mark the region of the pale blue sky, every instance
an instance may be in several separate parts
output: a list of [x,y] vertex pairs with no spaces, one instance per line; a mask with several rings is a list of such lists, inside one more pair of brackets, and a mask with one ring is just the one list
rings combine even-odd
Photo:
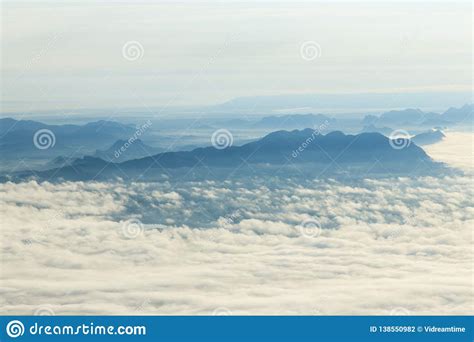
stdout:
[[[32,2],[3,2],[2,7],[2,81],[3,111],[32,111],[45,109],[111,107],[143,107],[213,104],[241,96],[305,93],[408,92],[437,91],[443,92],[472,91],[472,4],[451,1],[431,3],[342,2],[281,2],[270,4],[266,2],[139,2],[81,2],[61,3],[36,1]],[[133,61],[124,58],[122,48],[129,41],[137,41],[143,49],[138,59]],[[321,55],[312,61],[301,58],[301,45],[308,41],[317,43]]]

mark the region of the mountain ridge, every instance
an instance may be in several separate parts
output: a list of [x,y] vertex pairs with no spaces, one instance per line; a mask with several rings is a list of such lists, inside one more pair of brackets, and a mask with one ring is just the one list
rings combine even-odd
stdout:
[[243,165],[256,167],[261,166],[274,166],[281,167],[294,165],[311,169],[311,165],[330,166],[341,166],[350,167],[361,164],[370,165],[378,163],[388,170],[403,170],[412,168],[421,163],[431,164],[432,160],[421,148],[408,140],[400,139],[394,144],[390,139],[379,133],[362,133],[354,135],[347,135],[339,131],[335,131],[323,135],[312,129],[308,128],[303,130],[276,131],[266,135],[260,139],[240,146],[232,146],[222,149],[218,149],[212,146],[196,148],[191,151],[165,152],[157,154],[153,156],[130,160],[118,163],[109,162],[93,156],[87,156],[77,159],[70,165],[50,170],[30,173],[23,173],[23,176],[37,176],[47,179],[51,177],[69,179],[95,179],[99,176],[104,178],[117,177],[133,177],[130,175],[154,174],[159,170],[185,169],[190,170],[204,169],[213,170],[229,169],[233,172]]

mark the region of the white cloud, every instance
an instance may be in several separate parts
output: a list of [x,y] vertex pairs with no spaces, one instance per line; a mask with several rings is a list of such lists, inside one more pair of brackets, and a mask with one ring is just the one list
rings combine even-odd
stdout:
[[[336,180],[282,180],[272,177],[260,182],[244,181],[168,183],[84,183],[80,182],[0,184],[2,227],[2,313],[30,314],[40,305],[48,304],[58,314],[211,314],[215,309],[225,307],[235,314],[385,314],[400,307],[414,314],[472,314],[472,227],[474,223],[473,197],[468,193],[473,184],[469,176],[358,180],[342,183]],[[132,240],[122,235],[123,220],[138,217],[144,224],[144,231]],[[321,222],[322,231],[317,237],[306,237],[298,226],[311,217]]]
[[454,167],[457,167],[471,172],[474,168],[474,135],[470,132],[457,132],[449,131],[445,132],[446,138],[440,143],[424,146],[424,150],[432,157],[439,161],[446,163]]

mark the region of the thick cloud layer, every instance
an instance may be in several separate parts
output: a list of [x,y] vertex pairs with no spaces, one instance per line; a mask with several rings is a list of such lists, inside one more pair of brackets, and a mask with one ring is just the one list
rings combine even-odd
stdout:
[[446,137],[443,142],[432,145],[428,145],[423,147],[426,152],[432,157],[439,161],[446,163],[453,167],[460,168],[468,171],[472,171],[474,167],[474,134],[467,132],[447,132]]
[[472,314],[472,229],[474,222],[472,179],[467,176],[359,180],[349,184],[334,180],[286,180],[272,178],[243,181],[168,183],[28,183],[0,185],[2,225],[2,268],[1,307],[3,313],[20,314],[51,312],[58,314],[410,314]]

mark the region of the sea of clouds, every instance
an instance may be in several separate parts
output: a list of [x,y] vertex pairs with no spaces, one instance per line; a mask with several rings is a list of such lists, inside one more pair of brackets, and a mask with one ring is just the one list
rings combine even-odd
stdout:
[[0,208],[2,236],[1,308],[4,313],[23,314],[348,314],[472,314],[472,231],[474,216],[471,172],[467,169],[464,174],[435,177],[415,177],[347,180],[268,177],[233,180],[174,183],[81,182],[45,183],[29,182],[0,184]]

